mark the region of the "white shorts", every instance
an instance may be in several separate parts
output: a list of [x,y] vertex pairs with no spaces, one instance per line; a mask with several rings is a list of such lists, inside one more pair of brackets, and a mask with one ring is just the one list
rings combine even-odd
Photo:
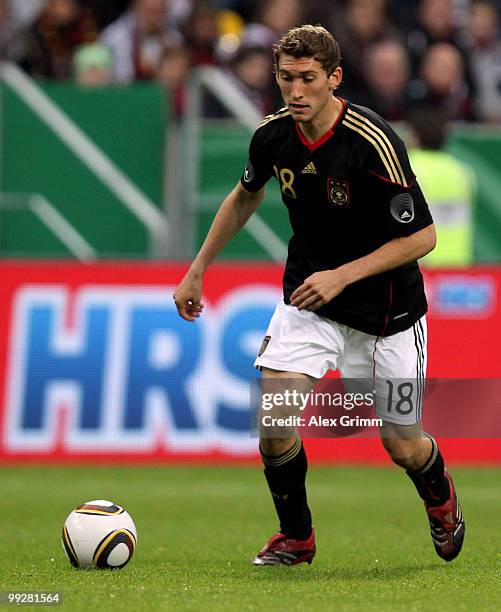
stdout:
[[339,370],[343,379],[357,379],[357,386],[364,383],[376,392],[376,416],[386,421],[403,425],[411,425],[421,420],[422,404],[427,361],[427,333],[426,320],[424,316],[408,329],[390,336],[382,337],[367,334],[308,311],[300,310],[281,301],[277,306],[268,327],[259,355],[253,365],[280,371],[303,373],[320,380],[329,370]]

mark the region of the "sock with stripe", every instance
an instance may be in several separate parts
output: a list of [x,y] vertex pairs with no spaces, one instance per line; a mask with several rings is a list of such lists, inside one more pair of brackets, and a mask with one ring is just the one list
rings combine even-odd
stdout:
[[280,532],[293,539],[304,540],[310,536],[312,527],[311,513],[308,506],[305,482],[307,470],[307,459],[301,439],[298,437],[292,447],[282,455],[276,456],[265,455],[261,453],[263,462],[265,467],[264,472],[275,506],[280,523]]
[[445,469],[444,462],[436,441],[433,437],[425,433],[432,443],[432,450],[430,455],[423,467],[415,471],[407,471],[408,475],[413,482],[421,498],[425,501],[428,506],[439,506],[446,502],[450,495],[450,487],[449,482],[445,474]]

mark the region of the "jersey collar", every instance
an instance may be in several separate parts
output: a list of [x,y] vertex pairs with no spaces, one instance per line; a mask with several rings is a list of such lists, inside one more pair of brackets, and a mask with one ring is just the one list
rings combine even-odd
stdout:
[[346,101],[342,98],[335,98],[341,102],[342,106],[341,110],[336,120],[332,126],[328,129],[326,133],[317,140],[313,142],[306,139],[299,126],[299,122],[295,123],[296,130],[300,139],[303,144],[308,150],[312,152],[314,151],[324,144],[334,135],[334,131],[337,125],[344,115],[346,108]]

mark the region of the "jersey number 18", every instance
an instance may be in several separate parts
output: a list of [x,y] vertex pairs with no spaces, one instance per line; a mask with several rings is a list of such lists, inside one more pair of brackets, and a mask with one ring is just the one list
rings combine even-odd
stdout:
[[274,169],[278,181],[279,181],[282,193],[287,196],[297,200],[297,195],[293,187],[294,177],[293,171],[287,168],[282,168],[280,171],[275,164]]

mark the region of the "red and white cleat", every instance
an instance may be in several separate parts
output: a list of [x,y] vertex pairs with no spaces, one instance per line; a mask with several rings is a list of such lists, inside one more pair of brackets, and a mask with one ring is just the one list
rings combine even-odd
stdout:
[[450,497],[445,503],[438,507],[428,506],[425,502],[425,508],[429,519],[431,535],[437,554],[446,561],[450,561],[457,557],[461,550],[463,543],[465,532],[465,524],[460,505],[457,498],[453,482],[451,477],[446,470],[445,474],[449,481],[450,487]]
[[251,563],[256,566],[269,565],[294,565],[305,562],[310,565],[316,553],[315,536],[314,529],[312,529],[310,537],[306,540],[299,540],[288,538],[283,533],[278,533],[272,536]]

